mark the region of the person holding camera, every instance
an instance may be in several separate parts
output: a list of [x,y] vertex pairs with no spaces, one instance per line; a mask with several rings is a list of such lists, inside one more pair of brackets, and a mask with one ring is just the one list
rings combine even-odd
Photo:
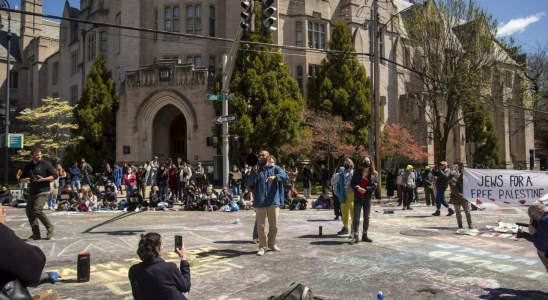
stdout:
[[349,245],[351,245],[359,243],[359,226],[361,215],[361,211],[363,207],[364,216],[362,236],[362,242],[372,243],[372,241],[367,235],[369,224],[372,200],[378,184],[378,174],[375,169],[372,160],[370,156],[365,156],[362,165],[362,169],[355,170],[350,184],[354,191],[354,214],[352,218],[354,236]]
[[178,269],[175,263],[167,262],[162,258],[164,250],[164,244],[161,235],[157,233],[151,232],[141,236],[138,247],[137,253],[142,262],[132,266],[129,270],[128,275],[132,289],[133,298],[137,300],[160,299],[178,299],[187,300],[186,294],[190,291],[191,285],[190,267],[187,258],[186,249],[183,244],[181,249],[176,248],[176,251],[181,261]]
[[454,166],[450,171],[450,178],[448,183],[450,188],[451,193],[451,197],[449,203],[454,205],[458,224],[459,229],[463,228],[461,208],[464,210],[469,229],[473,229],[472,218],[470,212],[471,209],[470,202],[464,199],[463,192],[463,166]]
[[[259,235],[259,250],[257,253],[258,256],[263,256],[268,248],[274,251],[280,251],[280,248],[276,245],[277,227],[277,221],[281,204],[280,200],[284,197],[279,195],[280,191],[279,185],[288,180],[288,174],[282,170],[279,166],[275,165],[270,162],[270,155],[268,151],[264,150],[259,153],[258,160],[259,165],[255,165],[252,172],[247,179],[247,184],[254,187],[254,201],[253,206],[256,212]],[[267,238],[265,225],[267,217],[269,224],[269,233]]]
[[436,212],[431,215],[436,216],[440,216],[440,211],[441,205],[445,206],[448,210],[447,216],[451,216],[455,213],[449,206],[449,205],[445,199],[445,192],[447,188],[450,177],[450,171],[448,165],[446,161],[442,161],[439,166],[434,168],[433,173],[436,179]]
[[529,232],[532,236],[532,241],[537,251],[538,256],[548,272],[548,259],[547,255],[548,251],[548,206],[541,202],[535,202],[529,206],[528,210],[528,214],[530,218]]
[[54,236],[54,227],[43,211],[43,209],[50,195],[50,182],[55,180],[58,178],[56,170],[51,164],[46,161],[42,160],[41,153],[41,149],[35,147],[31,152],[32,161],[26,164],[23,170],[20,180],[21,183],[27,183],[29,186],[29,196],[27,200],[26,213],[32,229],[32,235],[26,240],[40,240],[41,238],[40,230],[38,220],[46,227],[47,233],[47,240]]

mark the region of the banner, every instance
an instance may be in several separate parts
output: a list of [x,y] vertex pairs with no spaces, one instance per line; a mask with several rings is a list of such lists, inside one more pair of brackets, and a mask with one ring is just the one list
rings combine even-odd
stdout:
[[529,205],[538,201],[548,201],[548,173],[537,171],[513,170],[479,169],[471,169],[465,168],[463,176],[463,194],[466,199],[472,203],[480,205],[486,202],[496,202],[506,204],[514,204]]

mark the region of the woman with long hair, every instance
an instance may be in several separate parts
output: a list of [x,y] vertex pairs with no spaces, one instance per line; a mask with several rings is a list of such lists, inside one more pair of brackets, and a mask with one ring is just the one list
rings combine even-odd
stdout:
[[56,171],[58,176],[58,189],[57,196],[58,194],[58,199],[60,199],[59,197],[62,191],[66,184],[66,176],[67,178],[66,172],[59,162],[56,167]]
[[371,243],[372,241],[367,234],[369,226],[371,207],[371,202],[378,185],[378,174],[375,169],[371,156],[365,156],[362,162],[362,168],[355,170],[351,182],[351,186],[354,191],[354,207],[353,226],[354,236],[350,243],[351,245],[359,243],[359,226],[362,208],[363,210],[364,216],[362,238],[362,242],[367,242]]

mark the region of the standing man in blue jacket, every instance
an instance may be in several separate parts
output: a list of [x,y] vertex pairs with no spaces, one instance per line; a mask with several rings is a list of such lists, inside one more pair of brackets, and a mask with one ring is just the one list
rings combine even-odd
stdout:
[[[280,248],[276,245],[277,225],[277,221],[280,209],[279,206],[283,204],[280,200],[284,195],[279,195],[280,191],[279,186],[288,180],[288,174],[278,166],[270,162],[270,155],[268,151],[264,150],[259,153],[259,157],[258,165],[253,167],[253,172],[250,173],[247,179],[247,184],[254,187],[254,192],[253,196],[254,202],[253,206],[256,212],[259,236],[259,250],[256,255],[261,256],[269,249],[275,251],[280,251]],[[269,224],[269,233],[267,238],[265,230],[265,225],[267,217]]]

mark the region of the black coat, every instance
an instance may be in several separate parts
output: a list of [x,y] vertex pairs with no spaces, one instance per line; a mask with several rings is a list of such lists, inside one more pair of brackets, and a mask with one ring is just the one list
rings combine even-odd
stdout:
[[311,184],[310,182],[312,178],[312,174],[311,171],[305,168],[303,171],[303,188],[311,188]]
[[139,300],[149,300],[153,299],[172,300],[178,299],[187,300],[187,298],[181,293],[190,291],[191,283],[191,279],[189,265],[187,261],[180,261],[180,271],[174,263],[169,263],[158,257],[154,259],[151,263],[143,262],[132,266],[129,271],[128,275],[131,285],[134,299]]
[[[366,189],[365,197],[365,201],[371,201],[378,184],[378,174],[371,174],[371,176],[367,186]],[[358,191],[355,186],[361,186],[363,170],[361,169],[355,169],[353,175],[350,185],[354,191],[355,199],[362,198],[359,195]]]
[[327,168],[325,168],[321,170],[322,176],[322,181],[330,180],[329,171],[328,172]]

